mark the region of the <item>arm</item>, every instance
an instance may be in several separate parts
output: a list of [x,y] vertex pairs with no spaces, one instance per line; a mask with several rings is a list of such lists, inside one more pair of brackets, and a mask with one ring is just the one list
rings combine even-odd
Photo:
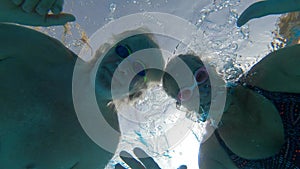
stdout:
[[285,92],[300,93],[300,69],[299,65],[300,61],[300,45],[295,45],[293,46],[289,46],[273,52],[269,54],[256,64],[251,69],[248,74],[252,76],[248,76],[246,80],[248,84],[256,86],[270,91]]
[[277,59],[278,59],[277,64],[281,68],[284,73],[285,74],[293,78],[300,78],[300,65],[299,67],[300,61],[300,45],[294,45],[296,46],[287,47],[273,53],[277,56],[272,56]]
[[61,168],[70,169],[87,169],[104,168],[107,163],[114,154],[103,149],[91,140],[87,135],[81,126],[76,115],[72,99],[72,79],[75,63],[77,56],[70,51],[60,42],[39,32],[26,28],[14,25],[0,23],[0,57],[3,51],[8,58],[0,62],[0,134],[1,132],[0,142],[3,149],[0,149],[0,169],[24,168],[32,168],[55,169]]
[[238,168],[234,165],[229,157],[222,147],[221,147],[214,134],[212,136],[200,145],[199,153],[198,157],[198,161],[199,169],[236,169]]
[[[57,1],[51,0],[0,0],[0,22],[16,23],[21,24],[35,26],[44,26],[63,25],[67,23],[67,22],[71,22],[75,20],[75,18],[72,14],[61,13],[64,0],[55,0]],[[51,10],[54,13],[52,14],[47,13]]]
[[256,18],[258,18],[272,14],[281,14],[289,12],[300,11],[300,0],[267,0],[263,1],[260,1],[255,3],[251,5],[242,13],[238,19],[237,24],[238,27],[242,26],[248,22],[250,20]]

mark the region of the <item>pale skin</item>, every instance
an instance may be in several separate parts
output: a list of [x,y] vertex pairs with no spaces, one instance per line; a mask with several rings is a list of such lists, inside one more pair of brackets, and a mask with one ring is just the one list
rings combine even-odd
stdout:
[[250,20],[255,19],[253,18],[258,18],[273,14],[280,14],[290,12],[299,11],[300,9],[300,1],[298,0],[283,0],[285,1],[279,0],[262,0],[264,1],[259,1],[251,5],[242,13],[237,22],[237,26],[241,26],[245,24]]
[[[239,156],[249,159],[262,159],[268,157],[274,156],[279,150],[284,143],[283,125],[278,111],[274,106],[272,102],[261,95],[243,86],[239,85],[232,89],[233,94],[228,94],[224,113],[221,119],[222,123],[218,128],[221,137],[229,148],[231,150]],[[269,91],[296,93],[300,93],[300,69],[297,65],[300,61],[299,53],[300,51],[300,45],[294,45],[271,53],[254,66],[249,72],[252,76],[247,77],[246,83]],[[201,144],[199,155],[199,168],[204,169],[238,169],[221,146],[213,134],[208,140]],[[125,162],[132,165],[136,165],[136,161],[124,159]],[[208,125],[208,129],[215,127]],[[192,86],[187,83],[183,86]],[[151,166],[153,164],[146,164]]]
[[[1,45],[0,56],[0,76],[1,80],[0,89],[0,110],[1,114],[0,123],[0,168],[21,169],[33,169],[37,168],[50,169],[103,169],[111,158],[113,154],[106,151],[91,140],[83,130],[77,119],[73,104],[72,95],[72,79],[74,66],[77,56],[65,47],[59,41],[33,30],[18,26],[6,24],[0,24]],[[111,100],[111,96],[107,94],[110,90],[109,86],[101,85],[110,83],[111,76],[104,76],[108,78],[96,78],[96,92],[98,104],[102,114],[113,127],[118,131],[118,121],[116,111],[106,105]],[[120,42],[127,45],[134,51],[152,47],[147,37],[143,36],[128,37]],[[110,72],[114,71],[122,59],[114,53],[115,49],[113,46],[104,57],[103,61]],[[101,64],[97,76],[102,77]],[[146,77],[151,71],[146,71]],[[106,91],[103,93],[97,91]]]
[[[278,111],[271,102],[262,96],[242,86],[239,86],[234,89],[234,94],[230,96],[231,103],[227,110],[223,115],[222,119],[223,125],[220,126],[218,130],[222,138],[228,147],[236,154],[247,159],[260,159],[272,156],[276,154],[284,143],[283,126]],[[296,64],[300,62],[300,58],[298,55],[300,51],[300,45],[295,45],[297,46],[288,47],[272,53],[267,56],[250,70],[249,74],[256,72],[253,76],[247,78],[246,82],[251,85],[256,86],[269,91],[296,93],[300,93],[300,75],[299,77],[300,69]],[[228,169],[237,168],[232,162],[213,134],[213,136],[201,145],[199,163],[201,169],[208,169],[213,168]],[[217,157],[214,152],[219,152]]]
[[[1,95],[0,99],[1,107],[0,150],[0,168],[21,169],[35,169],[33,167],[49,169],[58,168],[69,169],[72,167],[76,169],[103,168],[112,156],[112,154],[105,151],[97,145],[85,134],[78,121],[72,103],[72,77],[73,69],[77,56],[63,46],[60,42],[35,31],[11,25],[1,25],[0,33],[2,38],[1,43],[1,55],[0,67],[1,71],[0,76],[2,80],[0,86]],[[27,42],[30,38],[30,44]]]
[[[0,90],[1,95],[0,100],[1,108],[0,147],[0,168],[21,169],[33,169],[37,168],[50,169],[103,169],[113,155],[94,143],[83,130],[78,121],[72,102],[72,78],[74,66],[77,56],[65,47],[60,42],[45,35],[32,30],[17,26],[0,23],[1,46],[0,55],[0,75],[1,79]],[[34,26],[43,26],[62,25],[75,19],[74,15],[61,13],[62,10],[63,0],[8,0],[6,1],[1,1],[0,12],[0,22],[16,23]],[[111,101],[110,90],[110,82],[111,78],[110,74],[114,72],[118,65],[123,59],[116,55],[115,51],[115,47],[112,47],[104,58],[103,63],[106,67],[107,72],[103,72],[100,65],[96,80],[96,94],[99,107],[103,115],[113,128],[119,129],[116,111],[106,105]],[[154,42],[150,41],[149,36],[135,36],[135,37],[124,39],[121,42],[131,48],[133,52],[146,48],[156,48]],[[156,74],[149,70],[146,72],[146,76],[149,81],[159,79],[159,73],[156,79]],[[51,10],[53,14],[47,13]],[[130,95],[134,92],[130,90]]]
[[[3,96],[1,102],[3,104],[1,112],[10,112],[4,116],[3,127],[1,127],[0,143],[1,147],[0,151],[15,150],[7,153],[0,153],[3,157],[0,158],[4,160],[0,165],[11,164],[11,168],[26,168],[30,169],[36,166],[45,166],[41,168],[55,168],[59,167],[66,168],[84,168],[102,166],[106,164],[107,160],[100,160],[97,158],[90,158],[92,154],[109,159],[111,155],[98,147],[85,135],[75,117],[72,113],[73,109],[68,103],[70,103],[70,91],[69,87],[63,87],[60,83],[66,84],[70,83],[69,80],[70,69],[67,74],[62,74],[59,68],[64,67],[72,67],[73,61],[71,52],[64,48],[57,48],[60,43],[54,40],[49,41],[48,37],[32,34],[19,28],[14,32],[7,33],[13,28],[4,29],[1,34],[3,38],[1,45],[6,50],[1,50],[0,57],[0,64],[6,63],[1,69],[3,79],[10,81],[9,86],[1,83]],[[262,72],[252,79],[251,83],[266,90],[299,93],[299,71],[296,64],[299,63],[299,57],[295,55],[299,52],[299,45],[294,47],[284,49],[277,53],[273,53],[267,57],[251,70]],[[271,138],[265,138],[261,137],[257,142],[265,142],[270,144],[270,140],[278,139],[278,144],[264,149],[264,153],[255,154],[254,151],[249,154],[244,152],[250,152],[235,144],[237,140],[233,136],[238,136],[240,131],[234,131],[229,137],[227,130],[232,129],[235,124],[232,118],[224,120],[225,114],[222,121],[227,121],[229,125],[219,129],[222,137],[232,150],[236,150],[237,154],[248,158],[263,157],[273,155],[280,147],[282,139],[282,132],[275,133]],[[215,138],[211,136],[211,139],[204,143],[201,148],[206,157],[200,157],[200,161],[205,161],[205,163],[200,163],[202,169],[209,168],[226,168],[230,169],[235,167],[231,162],[221,147],[218,147]],[[45,107],[61,107],[62,110],[56,110],[56,112],[66,114],[63,119],[60,117],[49,117],[50,121],[55,121],[55,127],[50,124],[48,120],[41,118],[43,115],[33,118],[27,115],[25,109],[19,110],[18,108],[30,107],[36,112],[45,112],[39,110],[34,103],[39,101],[39,97],[46,99]],[[42,25],[46,26],[63,24],[74,19],[68,15],[63,21],[52,21],[51,16],[45,23],[45,18],[49,15],[42,15],[43,19],[37,19],[37,15],[33,16],[25,17],[26,22],[16,19],[6,20],[2,18],[1,22],[14,22],[32,25]],[[256,103],[263,98],[245,88],[236,88],[244,96],[249,96],[249,105]],[[22,32],[31,38],[35,37],[39,39],[36,44],[32,43],[27,46],[23,36],[17,37],[15,32]],[[278,113],[271,104],[266,104],[264,111],[268,110],[274,119],[278,121]],[[47,86],[48,94],[42,93],[36,87],[24,91],[21,87],[29,86],[33,83],[44,89]],[[247,107],[241,106],[237,106],[228,108],[228,115],[238,112],[232,111],[236,109],[247,112]],[[41,49],[38,50],[33,46],[49,46],[49,52],[58,52],[58,54],[52,53],[51,57],[47,57],[45,50]],[[28,50],[32,55],[32,49],[37,53],[30,56],[38,60],[33,62],[24,56]],[[214,148],[220,153],[218,158],[209,154]],[[244,127],[253,130],[252,122],[248,120],[243,123],[249,125]],[[278,131],[283,131],[282,126],[278,123],[273,127]],[[51,69],[57,70],[57,72],[47,72],[46,66],[51,64]],[[18,10],[25,10],[22,8],[10,8],[13,13]],[[13,69],[14,66],[22,66],[19,72]],[[48,87],[57,85],[61,89],[66,89],[58,92],[55,87]],[[23,154],[17,151],[21,149],[26,149],[21,152],[29,152],[32,154]],[[255,116],[255,112],[251,109],[251,113],[245,113]],[[64,136],[60,136],[59,131],[63,129]],[[71,125],[65,128],[64,124],[69,122]],[[8,109],[14,108],[13,115]],[[38,65],[41,65],[38,69],[31,69]],[[32,94],[36,94],[37,98],[31,98]],[[40,131],[33,131],[37,128],[44,129]],[[241,97],[233,95],[232,101],[236,97]],[[12,63],[12,59],[16,59],[16,62]],[[14,100],[14,102],[8,102],[9,99]],[[21,142],[12,142],[10,139]],[[88,144],[79,144],[83,141]],[[26,63],[26,66],[20,64],[18,63]],[[55,161],[49,160],[51,156]],[[20,47],[15,51],[15,46]],[[30,123],[25,123],[29,118]],[[278,13],[286,11],[274,11]],[[270,61],[267,58],[275,58]],[[24,79],[30,79],[30,81],[24,81]],[[10,124],[18,124],[14,127]],[[72,138],[78,138],[77,142]],[[67,148],[64,142],[68,142]],[[19,13],[23,15],[25,11]],[[32,23],[32,18],[36,19]],[[41,41],[46,44],[41,45]],[[57,57],[62,55],[67,57]],[[290,87],[285,85],[290,83]],[[245,142],[249,138],[244,138]],[[259,84],[265,84],[261,87]],[[15,75],[14,78],[10,75]]]
[[[72,104],[71,87],[72,68],[74,64],[76,57],[72,52],[68,50],[59,42],[40,33],[17,26],[0,24],[1,43],[0,61],[1,77],[1,99],[0,158],[0,168],[22,169],[47,168],[51,169],[56,168],[85,168],[90,167],[94,168],[105,165],[112,155],[102,149],[90,140],[81,128],[76,118]],[[18,23],[28,25],[41,26],[62,25],[70,21],[74,21],[75,17],[70,14],[61,14],[63,1],[49,2],[52,0],[29,0],[23,1],[13,0],[2,0],[0,7],[0,22]],[[53,14],[48,14],[48,10],[52,10]],[[63,70],[63,74],[58,69]],[[97,157],[102,157],[101,161]],[[94,158],[90,158],[90,154]]]
[[[233,89],[233,94],[227,96],[226,108],[222,118],[222,124],[218,129],[221,137],[229,148],[236,154],[247,159],[260,159],[273,156],[279,151],[284,142],[283,125],[278,110],[274,107],[273,103],[257,93],[239,85]],[[248,73],[253,75],[246,79],[247,84],[255,86],[270,91],[296,93],[300,93],[300,66],[299,68],[300,59],[299,55],[300,51],[300,44],[295,46],[287,47],[271,53],[254,66]],[[209,139],[202,143],[199,152],[199,168],[204,169],[238,169],[221,146],[213,134]],[[289,1],[270,0],[266,1],[261,1],[253,4],[243,12],[237,22],[237,26],[242,26],[250,20],[254,18],[258,18],[272,14],[280,14],[288,12],[299,11],[300,1]],[[185,84],[189,86],[192,84]]]
[[[3,24],[0,23],[1,45],[0,55],[1,69],[0,77],[1,77],[0,91],[1,95],[0,101],[1,106],[0,149],[0,168],[21,169],[33,169],[37,168],[50,169],[100,169],[104,168],[113,155],[113,152],[106,151],[91,140],[83,130],[77,119],[72,100],[72,78],[74,66],[77,56],[56,40],[35,31],[18,26]],[[0,22],[16,23],[37,26],[42,26],[63,25],[68,22],[76,20],[73,15],[61,13],[63,1],[40,0],[12,1],[9,0],[5,1],[1,1]],[[107,103],[111,101],[111,96],[108,94],[110,90],[109,85],[103,86],[102,84],[108,84],[111,77],[108,76],[104,79],[96,79],[96,91],[105,91],[96,93],[98,104],[102,114],[112,127],[118,130],[118,122],[117,115],[113,109],[107,106]],[[133,51],[155,46],[148,46],[149,42],[148,37],[127,38],[121,42],[131,47]],[[113,47],[104,58],[105,64],[110,72],[114,71],[117,65],[115,61],[121,62],[123,60],[114,53]],[[98,76],[103,76],[101,70]],[[51,10],[53,14],[47,13]]]
[[[222,120],[224,125],[219,128],[220,135],[226,144],[236,154],[247,159],[257,159],[269,157],[275,155],[280,149],[284,142],[283,126],[278,111],[270,101],[256,93],[240,86],[235,90],[240,91],[241,95],[236,94],[232,95],[230,100],[236,100],[234,106],[230,106],[226,113],[223,114]],[[300,62],[299,52],[300,48],[299,44],[294,46],[288,47],[272,53],[268,55],[250,70],[251,77],[247,78],[246,82],[251,85],[256,86],[269,91],[300,93],[300,69],[298,65]],[[253,4],[243,12],[237,22],[237,26],[241,26],[252,19],[262,17],[271,14],[281,14],[287,12],[300,11],[300,1],[285,1],[269,0],[267,1],[261,1]],[[208,169],[212,168],[221,169],[234,169],[238,168],[232,162],[213,134],[211,138],[201,145],[199,160],[199,167],[202,169]],[[215,156],[214,152],[218,152],[218,156]],[[270,133],[267,137],[265,133]],[[247,100],[240,98],[248,98]],[[245,101],[247,104],[244,106]]]
[[[66,13],[62,13],[63,6],[64,0],[8,0],[1,0],[0,5],[0,22],[16,23],[21,24],[35,26],[46,26],[63,25],[67,23],[67,22],[71,22],[75,20],[75,16],[71,14]],[[52,14],[50,12],[51,10]]]
[[[262,96],[246,88],[240,86],[235,89],[235,94],[229,96],[229,100],[235,104],[227,103],[228,109],[223,115],[222,119],[223,125],[219,128],[219,132],[226,145],[236,154],[247,159],[259,159],[269,157],[275,155],[280,149],[284,142],[283,126],[278,111],[271,102]],[[300,69],[298,65],[300,62],[299,52],[300,48],[299,44],[294,46],[288,47],[271,53],[258,63],[250,70],[249,74],[253,74],[246,80],[247,84],[259,87],[269,91],[300,93]],[[270,0],[254,3],[243,12],[238,20],[237,25],[241,26],[251,19],[265,16],[271,14],[281,14],[286,12],[299,11],[300,1],[275,1]],[[208,169],[212,168],[221,169],[238,169],[236,167],[213,135],[211,138],[201,145],[199,160],[199,167],[202,169]],[[218,151],[218,157],[213,153]]]

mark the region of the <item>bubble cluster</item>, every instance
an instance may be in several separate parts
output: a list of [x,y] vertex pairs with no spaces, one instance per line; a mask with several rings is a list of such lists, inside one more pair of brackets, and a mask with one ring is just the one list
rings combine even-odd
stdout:
[[[206,53],[213,55],[201,56],[209,60],[210,64],[215,66],[218,73],[222,75],[226,81],[234,81],[249,68],[257,62],[258,58],[255,56],[248,58],[237,54],[237,51],[245,46],[244,44],[251,44],[249,27],[246,25],[240,28],[235,27],[238,16],[236,8],[240,2],[239,0],[215,0],[206,6],[193,9],[193,17],[197,17],[195,24],[203,33],[204,37],[199,38],[195,37],[194,41],[187,47],[196,46],[192,49],[198,49],[197,53],[202,53],[204,48]],[[167,111],[173,107],[175,101],[169,98],[164,92],[161,86],[155,86],[144,92],[144,95],[133,103],[134,108],[147,114],[148,121],[139,125],[139,130],[134,130],[131,134],[126,137],[122,138],[120,146],[126,150],[134,149],[139,142],[141,146],[147,146],[148,152],[152,152],[151,156],[158,156],[157,150],[166,150],[163,157],[170,158],[174,152],[170,152],[167,140],[153,140],[153,142],[147,142],[145,138],[161,135],[180,119],[174,108],[171,114]],[[72,22],[64,27],[53,27],[40,29],[41,31],[60,40],[70,49],[72,49],[77,54],[84,44],[88,43],[88,35],[80,25]],[[100,18],[103,25],[117,18],[121,9],[126,9],[133,6],[140,11],[147,11],[155,8],[160,9],[160,7],[171,3],[171,0],[160,1],[150,0],[128,0],[122,4],[115,1],[111,1],[105,2],[105,6],[106,10],[104,16]],[[87,25],[85,29],[92,27],[98,27],[95,20],[83,12],[82,21]],[[197,129],[191,129],[196,139],[200,142],[203,134],[201,124]],[[95,1],[82,1],[78,2],[82,8],[87,6],[92,7],[95,5]],[[114,164],[122,161],[115,155],[109,166],[113,168]],[[75,2],[72,1],[67,4],[71,6],[69,11],[71,12]],[[278,43],[274,43],[274,49]],[[157,25],[164,26],[158,22]]]
[[[199,19],[197,20],[196,24],[198,28],[204,31],[205,38],[206,44],[207,53],[215,53],[214,57],[210,56],[202,56],[208,58],[211,65],[214,65],[219,74],[223,76],[224,80],[229,81],[234,81],[238,79],[242,73],[243,73],[248,69],[238,64],[236,60],[238,57],[236,53],[240,46],[239,47],[240,42],[246,43],[249,39],[249,29],[247,25],[238,29],[235,25],[238,17],[238,15],[235,9],[240,2],[237,0],[229,1],[225,1],[219,0],[201,9],[199,9],[197,14]],[[196,44],[200,44],[201,39],[199,39],[194,42]]]

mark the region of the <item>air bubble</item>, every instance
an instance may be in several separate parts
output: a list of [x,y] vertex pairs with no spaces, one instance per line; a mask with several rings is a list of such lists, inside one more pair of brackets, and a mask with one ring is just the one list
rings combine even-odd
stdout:
[[152,4],[150,0],[148,0],[145,2],[149,5],[151,5]]
[[115,3],[111,3],[109,8],[111,13],[114,13],[116,9],[117,5]]

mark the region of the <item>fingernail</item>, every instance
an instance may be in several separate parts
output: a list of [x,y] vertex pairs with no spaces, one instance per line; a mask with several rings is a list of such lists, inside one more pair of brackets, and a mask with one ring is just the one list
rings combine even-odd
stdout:
[[65,21],[68,22],[72,22],[76,20],[75,16],[74,16],[70,14],[66,14],[60,13],[62,14],[58,14],[57,16],[62,15]]
[[76,20],[75,16],[71,15],[70,18],[70,20],[68,21],[72,22]]
[[125,151],[121,151],[120,154],[120,156],[130,158],[132,156],[130,154]]
[[147,157],[148,156],[142,149],[138,148],[134,148],[134,150],[133,150],[136,155],[140,157]]

